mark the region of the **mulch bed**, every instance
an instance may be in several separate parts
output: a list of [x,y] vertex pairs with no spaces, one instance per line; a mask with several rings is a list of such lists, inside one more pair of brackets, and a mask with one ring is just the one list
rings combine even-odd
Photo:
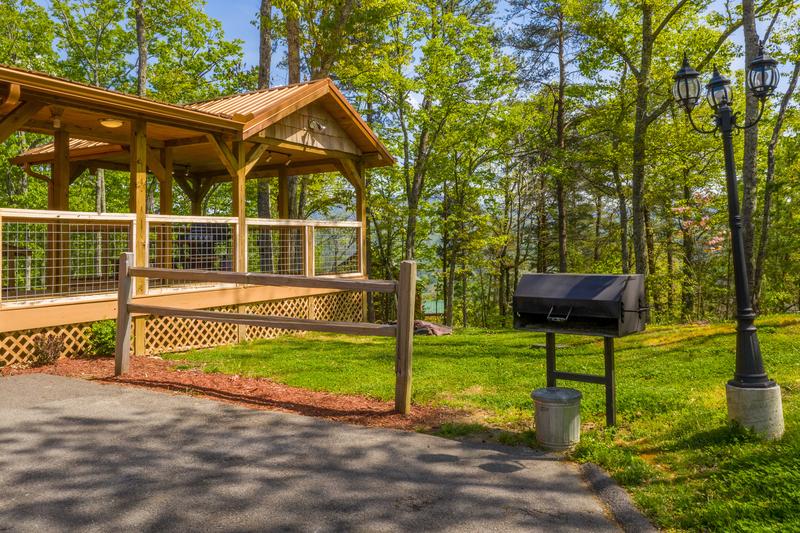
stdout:
[[196,368],[184,370],[175,368],[183,362],[167,361],[157,357],[132,357],[130,370],[125,376],[114,378],[114,358],[80,359],[60,359],[55,364],[37,368],[27,369],[11,366],[0,368],[0,376],[39,373],[87,379],[104,383],[113,383],[168,391],[203,397],[255,409],[293,413],[364,426],[429,431],[434,430],[446,422],[459,422],[468,420],[469,416],[466,412],[456,410],[414,405],[410,415],[404,416],[394,411],[394,403],[360,396],[336,394],[310,390],[284,385],[265,378],[255,378],[215,373],[206,373]]

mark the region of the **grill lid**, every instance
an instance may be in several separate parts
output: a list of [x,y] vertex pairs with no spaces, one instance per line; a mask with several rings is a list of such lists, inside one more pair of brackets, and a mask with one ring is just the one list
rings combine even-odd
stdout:
[[[535,313],[548,312],[546,308],[552,308],[554,314],[567,314],[572,307],[572,312],[578,312],[584,316],[613,317],[621,318],[625,302],[626,287],[634,276],[572,274],[528,274],[521,277],[514,296],[515,309],[520,312],[531,312]],[[629,303],[630,311],[638,311],[638,301]],[[638,297],[637,290],[634,297]]]

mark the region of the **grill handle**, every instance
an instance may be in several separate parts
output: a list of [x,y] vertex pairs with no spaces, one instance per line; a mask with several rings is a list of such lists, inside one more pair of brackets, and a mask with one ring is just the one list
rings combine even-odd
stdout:
[[551,307],[549,312],[547,316],[547,320],[551,322],[565,322],[568,320],[572,310],[572,307],[570,307],[565,316],[552,316],[553,311],[555,307]]

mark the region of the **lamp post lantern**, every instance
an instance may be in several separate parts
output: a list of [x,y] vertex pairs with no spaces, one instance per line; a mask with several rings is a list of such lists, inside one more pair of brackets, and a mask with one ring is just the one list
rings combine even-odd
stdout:
[[690,66],[685,54],[682,68],[674,75],[673,97],[685,109],[692,127],[700,133],[721,133],[725,166],[729,221],[731,234],[733,267],[737,314],[736,366],[733,379],[727,383],[728,417],[768,438],[774,439],[782,436],[784,427],[783,422],[780,388],[765,372],[754,321],[756,316],[752,305],[748,284],[747,262],[745,258],[732,134],[735,129],[745,129],[755,126],[762,116],[765,99],[774,92],[779,80],[777,62],[764,53],[762,44],[760,54],[748,67],[747,86],[751,93],[760,100],[759,116],[750,124],[739,125],[731,106],[733,95],[730,80],[720,74],[716,67],[706,89],[706,101],[715,113],[715,127],[709,131],[697,126],[692,117],[692,110],[701,103],[700,74]]

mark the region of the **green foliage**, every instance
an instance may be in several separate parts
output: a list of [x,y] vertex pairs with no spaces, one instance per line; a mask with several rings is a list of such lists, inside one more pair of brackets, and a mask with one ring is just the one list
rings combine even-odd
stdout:
[[88,346],[86,354],[90,357],[104,357],[114,355],[116,346],[116,322],[112,320],[106,320],[104,321],[94,322],[91,326],[88,337]]

